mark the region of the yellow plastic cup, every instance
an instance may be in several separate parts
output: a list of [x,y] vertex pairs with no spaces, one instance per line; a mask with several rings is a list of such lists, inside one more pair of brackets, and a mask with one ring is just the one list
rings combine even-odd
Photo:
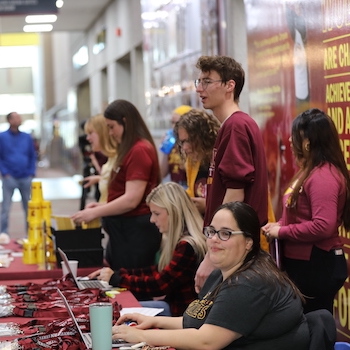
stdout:
[[38,181],[32,181],[31,186],[31,200],[33,201],[40,202],[43,200],[42,183]]
[[55,247],[54,242],[51,238],[47,237],[46,244],[46,252],[47,262],[52,263],[56,263],[57,261],[56,255],[55,252]]
[[29,240],[25,239],[23,241],[23,256],[22,260],[24,264],[36,264],[37,262],[37,257],[36,259],[37,251],[37,243],[35,242],[30,242]]
[[28,224],[28,240],[31,242],[37,242],[41,241],[43,236],[42,233],[42,222],[40,221],[29,221]]
[[52,212],[51,205],[51,201],[43,200],[41,203],[41,207],[42,219],[45,220],[46,224],[49,226],[51,226],[51,220]]
[[42,240],[38,242],[36,246],[36,261],[38,264],[42,264],[45,263],[46,258],[45,253],[45,248],[46,242],[43,242]]
[[28,210],[27,219],[28,223],[33,222],[38,222],[42,221],[42,206],[41,202],[30,200],[28,203]]

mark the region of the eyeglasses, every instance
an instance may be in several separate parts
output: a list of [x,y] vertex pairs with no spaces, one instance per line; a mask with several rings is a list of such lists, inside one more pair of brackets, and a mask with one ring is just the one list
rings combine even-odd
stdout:
[[216,82],[221,82],[224,80],[213,80],[206,78],[202,79],[196,79],[194,82],[195,87],[198,88],[198,86],[201,84],[204,91],[208,86],[208,85]]
[[206,237],[211,239],[212,238],[217,234],[220,240],[221,239],[222,241],[226,241],[232,236],[230,235],[235,235],[244,234],[244,232],[242,231],[236,231],[225,229],[216,230],[212,227],[208,226],[206,227],[204,227],[203,231]]
[[178,140],[177,143],[180,147],[183,147],[184,143],[189,143],[191,142],[187,139],[183,139],[185,140]]

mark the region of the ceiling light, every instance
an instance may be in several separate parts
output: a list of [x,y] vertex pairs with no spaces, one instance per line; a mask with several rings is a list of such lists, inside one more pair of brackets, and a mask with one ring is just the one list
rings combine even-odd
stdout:
[[37,25],[26,25],[23,27],[23,31],[26,32],[48,32],[52,31],[53,27],[51,24],[39,24]]
[[56,22],[57,18],[57,16],[55,15],[30,15],[25,18],[26,23],[51,23]]
[[64,4],[64,1],[62,0],[57,0],[56,3],[56,7],[58,8],[62,8]]

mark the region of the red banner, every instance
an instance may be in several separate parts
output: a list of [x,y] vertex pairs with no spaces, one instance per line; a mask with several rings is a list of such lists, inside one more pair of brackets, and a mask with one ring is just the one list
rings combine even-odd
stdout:
[[[251,115],[260,125],[264,138],[268,162],[269,180],[272,201],[277,218],[281,216],[282,206],[281,197],[296,170],[289,143],[292,120],[301,112],[312,107],[320,108],[331,116],[337,127],[348,168],[350,171],[350,68],[350,2],[339,0],[311,0],[297,1],[287,0],[282,2],[278,0],[245,0],[247,19]],[[349,341],[350,337],[350,285],[348,279],[334,301],[334,313],[337,324],[339,340]],[[350,251],[350,234],[342,231],[347,259]]]

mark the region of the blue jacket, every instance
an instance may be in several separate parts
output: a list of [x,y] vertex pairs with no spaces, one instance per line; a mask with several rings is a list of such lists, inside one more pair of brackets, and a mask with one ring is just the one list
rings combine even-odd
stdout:
[[33,140],[30,134],[22,132],[13,133],[9,128],[7,131],[0,133],[0,172],[2,176],[10,175],[15,178],[24,178],[30,176],[35,176],[36,164],[36,153]]

